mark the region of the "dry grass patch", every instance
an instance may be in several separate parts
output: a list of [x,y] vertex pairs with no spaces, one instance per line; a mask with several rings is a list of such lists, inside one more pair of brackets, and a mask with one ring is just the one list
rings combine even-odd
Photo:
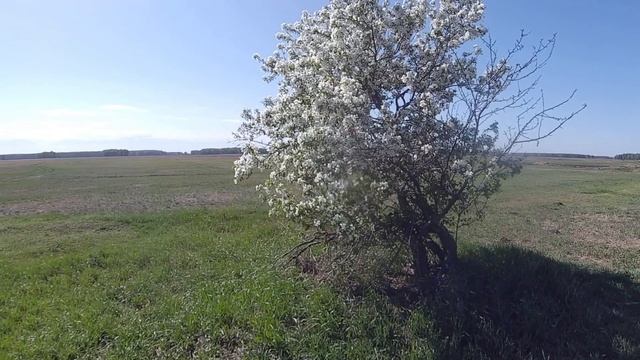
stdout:
[[9,216],[54,213],[73,214],[108,212],[126,213],[144,211],[156,211],[166,209],[199,208],[209,208],[232,204],[238,197],[238,193],[228,192],[205,192],[170,195],[150,196],[144,194],[135,194],[119,193],[112,196],[82,196],[70,195],[66,197],[41,201],[29,201],[4,204],[0,209],[0,216]]
[[606,246],[631,250],[632,249],[636,250],[640,249],[640,219],[629,215],[611,214],[601,213],[603,214],[582,214],[574,216],[569,224],[569,232],[572,240],[580,243]]

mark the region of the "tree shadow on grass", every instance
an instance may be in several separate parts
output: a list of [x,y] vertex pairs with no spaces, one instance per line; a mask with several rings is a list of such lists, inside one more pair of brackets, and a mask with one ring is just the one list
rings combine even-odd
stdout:
[[533,252],[513,247],[478,247],[463,256],[458,270],[451,280],[450,285],[441,289],[435,298],[421,302],[423,310],[432,313],[442,338],[441,358],[510,359],[640,359],[640,284],[624,275],[590,270],[571,264],[557,261]]

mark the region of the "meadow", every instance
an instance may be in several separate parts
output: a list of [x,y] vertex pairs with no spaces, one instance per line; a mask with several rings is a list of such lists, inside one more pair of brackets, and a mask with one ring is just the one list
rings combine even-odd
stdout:
[[274,359],[462,359],[640,359],[640,162],[607,160],[528,158],[521,174],[507,181],[492,201],[486,218],[459,231],[461,264],[449,283],[433,295],[409,298],[391,295],[375,288],[341,289],[293,267],[282,267],[274,261],[300,239],[300,229],[282,219],[270,218],[254,191],[257,181],[233,185],[231,157],[194,156],[0,161],[0,359]]

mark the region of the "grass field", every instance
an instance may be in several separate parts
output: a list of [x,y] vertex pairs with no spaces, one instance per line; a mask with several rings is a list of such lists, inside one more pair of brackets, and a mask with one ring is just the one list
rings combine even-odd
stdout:
[[297,269],[274,266],[274,259],[295,243],[300,233],[294,225],[269,217],[253,192],[255,183],[232,185],[232,157],[155,157],[0,162],[0,359],[77,359],[214,358],[439,359],[521,358],[526,359],[640,359],[640,163],[603,160],[530,159],[521,175],[508,181],[493,201],[485,220],[460,230],[461,264],[449,287],[431,296],[406,302],[371,289],[356,293],[345,292],[300,273]]

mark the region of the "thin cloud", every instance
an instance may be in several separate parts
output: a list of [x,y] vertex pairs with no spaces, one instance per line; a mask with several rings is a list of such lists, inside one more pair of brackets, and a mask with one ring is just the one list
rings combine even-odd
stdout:
[[55,118],[68,118],[89,117],[93,117],[97,115],[95,111],[89,111],[72,109],[64,108],[59,108],[55,109],[51,109],[42,111],[42,115],[46,117]]
[[42,149],[58,149],[65,148],[67,144],[101,144],[111,142],[127,143],[131,149],[150,143],[165,144],[183,143],[196,144],[217,144],[221,145],[232,142],[232,133],[242,121],[238,117],[190,116],[192,109],[175,109],[158,114],[156,110],[146,109],[124,104],[111,104],[88,107],[39,109],[31,112],[7,114],[0,108],[0,122],[3,126],[0,136],[0,152],[12,153],[12,144],[26,144],[36,152]]
[[146,109],[134,106],[122,104],[110,104],[108,105],[104,105],[100,107],[101,110],[108,111],[123,111],[142,112],[146,112]]
[[226,123],[239,124],[243,123],[242,122],[242,120],[238,119],[223,119],[219,121]]

